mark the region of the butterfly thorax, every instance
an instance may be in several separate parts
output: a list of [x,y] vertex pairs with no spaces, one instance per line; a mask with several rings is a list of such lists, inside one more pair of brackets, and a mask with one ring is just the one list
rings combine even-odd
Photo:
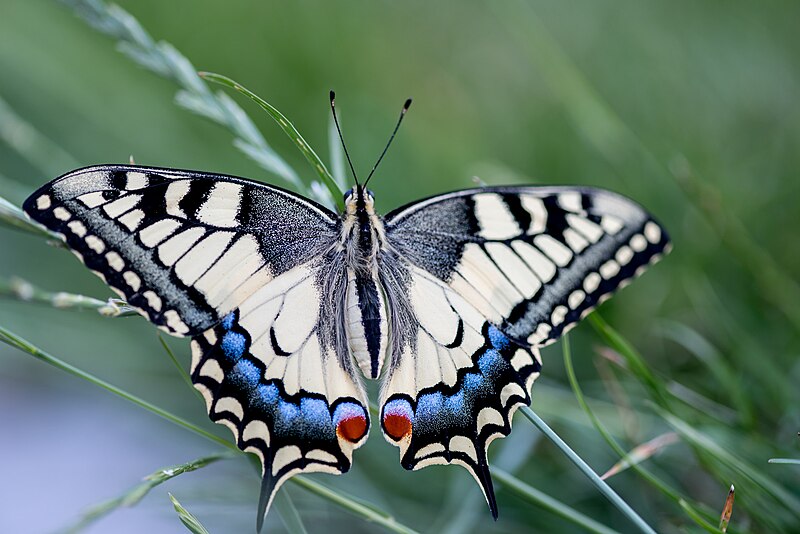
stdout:
[[388,324],[384,300],[379,280],[378,256],[385,243],[385,235],[382,221],[374,210],[374,198],[371,193],[356,185],[345,197],[346,207],[342,219],[342,232],[339,245],[344,249],[347,263],[346,325],[348,344],[351,351],[364,375],[373,379],[378,377],[385,357],[388,334]]

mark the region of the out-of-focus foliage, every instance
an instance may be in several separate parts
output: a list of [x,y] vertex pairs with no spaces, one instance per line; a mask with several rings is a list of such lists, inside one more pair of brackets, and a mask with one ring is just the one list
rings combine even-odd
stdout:
[[[798,469],[793,464],[767,464],[769,457],[797,458],[800,426],[800,249],[797,244],[800,192],[800,42],[797,31],[800,9],[796,2],[622,1],[526,2],[298,2],[125,0],[120,2],[156,39],[168,41],[199,69],[227,74],[266,99],[290,119],[328,165],[328,90],[334,88],[354,164],[364,174],[382,149],[404,98],[414,96],[414,105],[372,184],[381,212],[426,195],[472,186],[474,175],[487,183],[589,184],[616,190],[641,202],[671,230],[675,252],[601,309],[605,320],[639,350],[650,374],[625,371],[625,361],[585,324],[572,335],[576,375],[593,411],[627,451],[671,430],[681,438],[641,464],[704,514],[719,517],[731,483],[737,490],[728,532],[800,531]],[[230,132],[174,104],[175,84],[146,71],[115,50],[116,42],[92,29],[69,8],[52,0],[0,0],[0,196],[18,204],[40,184],[76,166],[134,160],[141,164],[197,169],[274,180],[232,146]],[[184,463],[216,447],[6,346],[0,346],[0,426],[0,531],[49,531],[75,523],[83,509],[123,493],[159,466]],[[0,324],[61,358],[223,436],[177,372],[149,324],[137,318],[105,318],[91,311],[65,310],[7,298],[0,301]],[[577,527],[499,487],[500,520],[494,523],[465,471],[440,466],[408,474],[376,431],[346,477],[311,477],[364,499],[418,531],[577,531]],[[96,525],[96,532],[175,532],[177,522],[165,494],[173,491],[212,533],[252,530],[258,482],[246,462],[226,461],[180,477],[152,491],[136,508],[113,513]],[[628,531],[633,527],[520,417],[511,437],[491,447],[494,462],[526,483],[613,529]],[[0,227],[0,280],[22,277],[45,291],[66,291],[106,300],[111,293],[64,250],[46,246],[42,238]],[[534,388],[534,407],[600,473],[620,460],[583,413],[569,386],[558,349],[546,350],[544,375]],[[675,532],[693,523],[690,514],[630,467],[609,482],[658,532]],[[289,486],[298,515],[309,530],[368,532],[377,527],[343,512],[329,501]],[[252,102],[231,92],[273,146],[307,182],[316,175],[280,128]],[[179,360],[188,366],[188,344],[169,340]],[[655,410],[648,401],[656,390],[669,398]],[[266,528],[291,530],[275,513]]]

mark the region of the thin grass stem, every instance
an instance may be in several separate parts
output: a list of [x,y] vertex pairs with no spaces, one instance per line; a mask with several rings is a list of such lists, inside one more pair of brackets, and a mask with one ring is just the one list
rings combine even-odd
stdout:
[[625,163],[632,154],[641,158],[665,184],[671,187],[677,200],[688,200],[699,215],[713,229],[719,242],[723,243],[761,288],[763,296],[776,307],[796,329],[800,329],[800,286],[751,235],[750,228],[731,212],[713,200],[718,196],[693,170],[687,158],[682,155],[665,162],[623,118],[592,84],[589,79],[541,19],[532,4],[525,2],[497,3],[497,9],[503,9],[509,33],[515,36],[543,77],[553,90],[553,94],[562,101],[575,126],[609,163],[621,170],[631,167]]
[[615,439],[594,413],[585,398],[577,380],[572,362],[569,336],[565,336],[562,340],[562,348],[566,372],[577,401],[592,423],[594,427],[610,447],[620,458],[620,462],[629,465],[641,476],[670,499],[679,504],[682,508],[691,507],[693,512],[690,517],[702,517],[702,513],[694,509],[680,494],[647,470],[631,457]]
[[66,534],[76,534],[84,530],[97,521],[116,510],[123,507],[132,507],[138,504],[151,490],[169,480],[182,474],[194,471],[220,460],[233,457],[232,453],[218,453],[199,458],[188,462],[160,469],[145,477],[143,481],[119,496],[92,507],[85,512],[77,523],[66,530]]
[[0,223],[14,229],[19,230],[51,240],[52,243],[64,246],[60,236],[54,232],[50,231],[28,219],[22,210],[18,207],[4,198],[0,197]]
[[344,494],[338,489],[335,490],[321,484],[313,482],[309,479],[305,477],[295,477],[291,479],[302,487],[317,494],[347,510],[367,520],[382,526],[393,532],[400,534],[416,534],[416,531],[399,522],[387,513],[374,507],[373,505],[365,503],[351,496]]
[[613,534],[618,532],[601,524],[569,506],[527,484],[500,468],[491,466],[492,477],[502,483],[503,487],[524,500],[542,508],[566,520],[591,532],[599,534]]
[[129,317],[133,316],[140,317],[139,313],[122,300],[113,298],[102,300],[82,295],[65,292],[51,292],[43,290],[24,280],[17,277],[7,279],[0,277],[0,297],[12,298],[25,302],[31,302],[49,305],[58,309],[90,310],[95,311],[104,317]]
[[698,449],[706,452],[719,463],[751,481],[767,494],[780,503],[794,516],[800,520],[800,499],[770,478],[764,475],[761,471],[739,456],[725,449],[702,432],[660,407],[654,406],[655,411],[686,440]]
[[295,144],[315,171],[328,190],[340,211],[344,211],[343,193],[338,186],[322,161],[294,126],[280,111],[263,99],[239,83],[223,75],[209,72],[200,72],[199,76],[204,79],[221,85],[229,87],[246,96],[255,102],[271,116],[279,125],[284,132]]
[[232,443],[209,432],[161,408],[115,386],[91,374],[65,362],[40,349],[17,335],[0,326],[0,341],[27,353],[40,360],[103,389],[121,398],[145,409],[173,423],[227,448],[233,450],[238,450]]
[[600,492],[604,496],[616,507],[642,532],[650,534],[655,534],[654,530],[607,484],[583,460],[580,456],[576,453],[536,414],[529,407],[523,406],[520,411],[552,442],[565,454],[568,458],[592,483]]
[[196,517],[192,514],[170,493],[169,497],[178,516],[181,522],[188,530],[194,534],[209,534],[209,532]]
[[772,458],[768,460],[768,463],[775,464],[783,464],[800,465],[800,459],[788,458]]
[[307,531],[303,523],[299,513],[295,506],[290,494],[286,491],[279,491],[274,498],[272,506],[278,512],[285,527],[289,534],[307,534]]
[[160,343],[169,357],[184,382],[189,388],[200,400],[204,400],[201,393],[193,386],[191,378],[182,365],[178,360],[176,356],[164,339],[162,335],[158,332],[157,336]]
[[6,101],[0,98],[0,141],[4,142],[33,166],[46,175],[56,175],[78,166],[77,161],[69,154],[17,114]]
[[[323,203],[328,203],[326,198],[316,196],[313,187],[307,187],[300,179],[298,174],[268,143],[250,118],[233,99],[222,92],[216,93],[211,90],[206,82],[198,76],[197,70],[188,59],[169,43],[154,40],[132,15],[117,5],[108,3],[104,0],[59,0],[70,7],[93,28],[117,40],[118,50],[143,67],[176,83],[181,88],[176,95],[176,103],[191,112],[204,117],[225,127],[234,135],[234,146],[266,171],[278,177],[298,190]],[[333,202],[340,195],[334,195]]]

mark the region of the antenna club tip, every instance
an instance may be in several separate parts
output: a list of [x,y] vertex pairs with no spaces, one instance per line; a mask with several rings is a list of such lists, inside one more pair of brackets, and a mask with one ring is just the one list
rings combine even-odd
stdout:
[[334,90],[330,90],[329,95],[331,103],[332,102],[335,100],[335,92]]
[[412,98],[408,98],[405,102],[403,108],[404,111],[407,111],[411,105],[412,103]]

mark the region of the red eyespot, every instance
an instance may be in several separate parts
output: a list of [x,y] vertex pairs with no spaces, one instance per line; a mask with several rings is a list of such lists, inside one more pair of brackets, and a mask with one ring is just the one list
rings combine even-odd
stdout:
[[407,435],[411,433],[412,429],[412,422],[406,415],[395,413],[384,413],[383,426],[386,433],[395,440],[399,441]]
[[332,415],[332,421],[336,427],[336,431],[339,437],[351,442],[356,443],[364,437],[368,428],[368,423],[366,410],[358,403],[347,401],[338,405]]
[[383,410],[382,420],[384,432],[395,441],[399,441],[411,434],[413,429],[414,413],[411,405],[407,399],[401,398],[393,398],[386,403]]
[[356,416],[343,419],[337,424],[337,434],[341,437],[353,443],[357,442],[363,437],[366,432],[367,427],[367,423],[365,418],[361,416]]

